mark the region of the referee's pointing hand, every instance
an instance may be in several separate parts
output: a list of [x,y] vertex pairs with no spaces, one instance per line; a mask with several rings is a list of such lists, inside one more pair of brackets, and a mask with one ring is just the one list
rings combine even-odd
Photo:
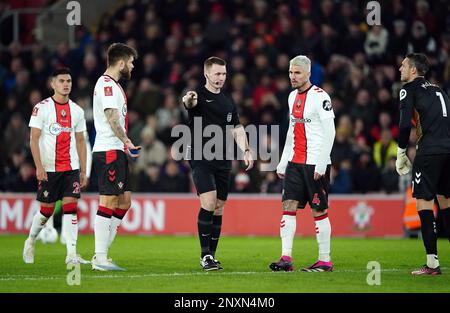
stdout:
[[187,94],[189,98],[189,100],[193,101],[197,100],[197,93],[194,91],[190,91],[188,92],[187,93]]
[[196,92],[194,91],[188,91],[184,97],[183,97],[182,101],[189,107],[195,106],[197,103],[198,96]]

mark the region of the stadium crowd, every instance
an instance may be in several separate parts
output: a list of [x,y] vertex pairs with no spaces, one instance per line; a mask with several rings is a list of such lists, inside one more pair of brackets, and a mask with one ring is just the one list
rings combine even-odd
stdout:
[[[84,108],[91,144],[95,137],[92,110],[92,95],[95,82],[105,69],[105,49],[111,42],[123,42],[134,47],[140,53],[131,80],[123,83],[128,98],[129,136],[133,142],[143,146],[140,158],[133,165],[133,190],[141,192],[193,192],[189,165],[185,162],[172,160],[170,149],[175,139],[170,136],[173,126],[187,123],[187,113],[181,104],[180,95],[204,83],[202,64],[205,58],[215,55],[228,61],[227,90],[232,96],[239,110],[241,125],[280,125],[280,138],[267,139],[265,144],[281,154],[288,125],[287,96],[291,90],[288,74],[289,60],[296,55],[305,54],[313,60],[311,82],[330,93],[335,114],[336,138],[332,153],[333,164],[331,193],[398,192],[400,184],[395,168],[398,128],[399,65],[407,52],[425,52],[433,64],[427,78],[450,92],[450,5],[445,0],[433,1],[382,1],[381,26],[369,26],[366,21],[365,1],[326,0],[270,1],[255,0],[212,1],[200,0],[178,1],[127,1],[111,14],[102,15],[95,33],[81,26],[76,29],[77,47],[71,50],[66,42],[61,42],[54,51],[35,41],[31,50],[22,49],[20,43],[12,42],[8,50],[0,53],[0,191],[35,191],[37,185],[34,167],[29,147],[29,132],[28,123],[33,106],[51,94],[49,79],[53,69],[67,65],[73,72],[72,99]],[[274,172],[260,171],[260,165],[245,173],[242,163],[234,162],[231,191],[235,192],[280,193],[282,184]],[[88,190],[97,191],[97,178],[91,175]],[[414,156],[415,129],[411,134],[410,158]],[[3,4],[0,11],[9,9]]]

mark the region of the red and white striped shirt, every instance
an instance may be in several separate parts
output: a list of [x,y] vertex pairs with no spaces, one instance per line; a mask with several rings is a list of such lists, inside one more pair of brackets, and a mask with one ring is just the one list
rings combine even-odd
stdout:
[[117,109],[119,113],[119,123],[127,134],[128,124],[127,98],[120,84],[111,77],[103,74],[98,80],[94,89],[93,107],[94,119],[94,124],[96,131],[96,136],[93,148],[93,152],[97,152],[113,150],[120,150],[124,151],[125,147],[121,140],[116,136],[112,129],[104,112],[107,108]]
[[55,101],[51,97],[42,101],[35,105],[28,127],[41,129],[41,133],[39,141],[40,155],[43,166],[46,172],[61,172],[79,169],[79,160],[76,148],[76,144],[75,133],[86,131],[86,122],[84,116],[84,110],[74,102],[70,100],[66,103],[62,104]]
[[[278,173],[284,173],[288,162],[290,161],[294,163],[316,165],[318,163],[324,137],[322,125],[322,121],[335,117],[329,96],[325,91],[318,87],[312,85],[309,89],[301,93],[296,90],[292,91],[289,96],[288,101],[290,116],[289,126],[287,134],[286,141],[281,160],[277,168]],[[328,164],[332,163],[329,154],[326,161]]]

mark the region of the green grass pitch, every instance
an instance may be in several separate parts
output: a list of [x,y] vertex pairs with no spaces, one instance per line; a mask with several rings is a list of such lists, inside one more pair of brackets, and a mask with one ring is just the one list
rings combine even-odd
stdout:
[[[226,292],[239,293],[243,292],[268,293],[288,292],[292,293],[353,292],[450,292],[450,256],[449,241],[439,240],[438,245],[443,276],[412,277],[409,272],[425,263],[424,247],[420,239],[378,239],[332,238],[332,255],[335,268],[333,273],[305,273],[297,271],[298,268],[309,265],[315,261],[317,256],[317,246],[315,238],[295,238],[293,259],[297,270],[290,273],[280,272],[272,273],[267,265],[280,256],[280,238],[272,237],[223,237],[220,242],[217,257],[222,263],[224,271],[203,273],[199,265],[199,243],[196,237],[164,236],[118,236],[109,254],[117,264],[126,268],[127,272],[92,272],[89,265],[81,265],[80,286],[71,286],[66,283],[67,270],[64,263],[66,247],[58,243],[45,245],[37,242],[35,264],[24,264],[21,257],[25,235],[2,235],[0,239],[0,292],[104,292],[205,293]],[[366,265],[370,261],[378,261],[381,266],[381,285],[368,286],[366,279],[369,272]],[[88,259],[92,257],[94,242],[93,236],[80,236],[78,242],[78,252]]]

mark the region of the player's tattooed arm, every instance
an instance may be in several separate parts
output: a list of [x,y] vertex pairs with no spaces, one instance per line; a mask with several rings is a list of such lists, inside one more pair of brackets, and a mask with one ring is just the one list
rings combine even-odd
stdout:
[[129,140],[123,128],[120,124],[119,119],[119,113],[117,109],[116,109],[109,108],[104,111],[108,121],[114,133],[122,142],[126,143],[126,141],[130,141]]

